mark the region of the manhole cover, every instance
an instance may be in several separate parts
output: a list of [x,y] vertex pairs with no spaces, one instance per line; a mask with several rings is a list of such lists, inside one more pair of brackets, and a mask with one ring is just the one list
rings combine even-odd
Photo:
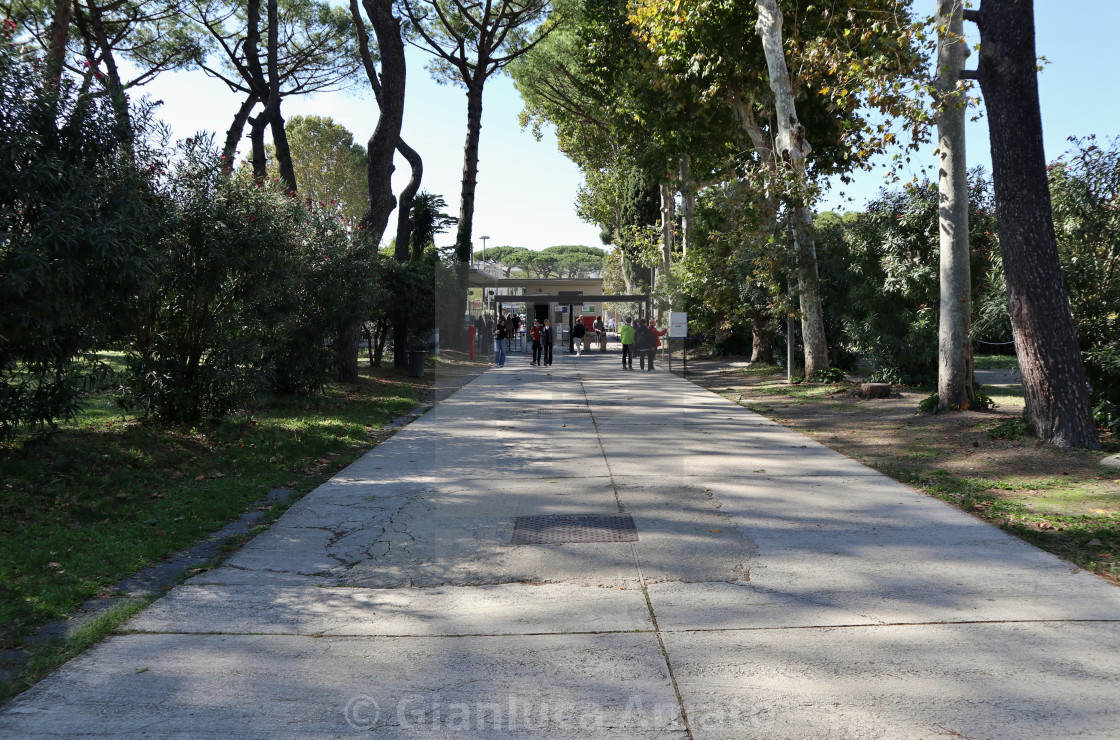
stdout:
[[631,515],[618,513],[597,515],[559,515],[521,516],[516,518],[512,540],[514,545],[529,544],[587,543],[598,542],[629,542],[638,540],[638,535]]

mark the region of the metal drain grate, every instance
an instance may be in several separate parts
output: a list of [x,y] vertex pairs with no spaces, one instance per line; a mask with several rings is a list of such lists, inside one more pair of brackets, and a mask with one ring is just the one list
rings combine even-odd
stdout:
[[590,414],[591,410],[586,407],[568,407],[561,406],[557,407],[549,407],[526,411],[525,413],[530,414],[535,413],[539,415],[570,414]]
[[560,515],[520,516],[515,519],[512,541],[513,545],[534,544],[584,543],[603,542],[629,542],[638,540],[638,535],[631,515],[618,513],[595,515]]

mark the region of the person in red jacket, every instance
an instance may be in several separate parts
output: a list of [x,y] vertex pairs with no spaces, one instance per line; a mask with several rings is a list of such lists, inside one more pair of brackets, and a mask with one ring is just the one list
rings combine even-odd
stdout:
[[668,327],[658,330],[651,319],[648,329],[653,338],[653,346],[650,351],[649,356],[649,370],[653,370],[653,362],[657,351],[661,346],[661,337],[665,336],[669,331]]
[[536,319],[533,325],[529,330],[529,337],[532,343],[532,358],[531,365],[541,365],[543,350],[541,340],[542,328],[540,320]]

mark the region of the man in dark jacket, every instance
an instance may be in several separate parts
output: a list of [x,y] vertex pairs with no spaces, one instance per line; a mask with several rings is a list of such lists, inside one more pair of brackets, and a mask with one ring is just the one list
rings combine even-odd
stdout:
[[647,361],[649,365],[649,370],[652,370],[652,359],[651,352],[654,345],[654,337],[650,331],[647,319],[643,318],[639,320],[635,335],[635,342],[639,357],[639,362],[640,370],[647,370]]
[[582,353],[582,342],[583,338],[586,333],[586,327],[581,316],[577,316],[573,326],[571,335],[578,358]]
[[553,357],[554,332],[549,319],[545,318],[541,333],[541,339],[543,354],[543,366],[551,366]]

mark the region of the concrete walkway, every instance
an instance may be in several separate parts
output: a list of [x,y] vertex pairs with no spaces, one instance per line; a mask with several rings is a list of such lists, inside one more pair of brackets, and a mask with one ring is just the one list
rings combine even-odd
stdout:
[[[0,712],[0,737],[297,738],[1044,738],[1120,736],[1120,589],[666,372],[622,372],[617,353],[578,359],[559,353],[552,369],[530,367],[523,356],[486,373],[296,504],[275,525],[218,568],[179,587],[128,623],[126,630],[65,666]],[[517,516],[631,514],[638,541],[511,545]]]

